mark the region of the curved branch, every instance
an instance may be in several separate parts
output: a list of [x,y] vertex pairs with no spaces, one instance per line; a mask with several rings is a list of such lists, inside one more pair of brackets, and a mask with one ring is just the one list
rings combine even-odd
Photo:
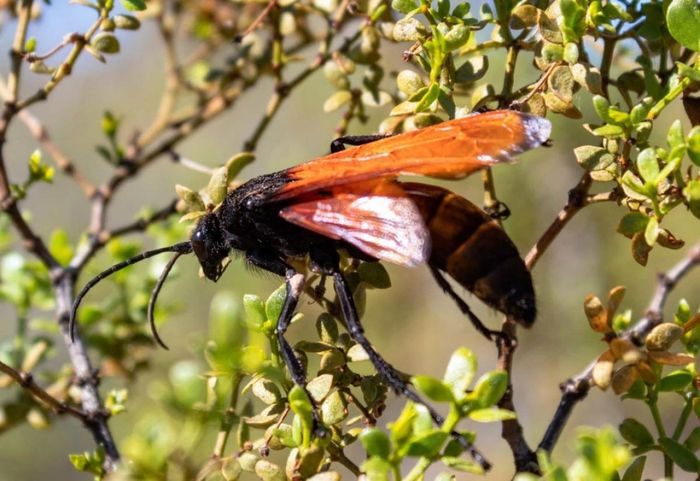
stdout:
[[31,373],[18,371],[6,364],[0,361],[0,371],[16,382],[20,387],[30,393],[34,398],[43,403],[53,410],[57,415],[67,414],[72,416],[85,422],[88,418],[84,412],[77,408],[55,398],[35,382]]
[[[662,312],[669,294],[678,283],[684,277],[694,268],[700,265],[700,241],[691,248],[686,257],[665,273],[659,275],[655,291],[645,316],[619,336],[628,340],[640,345],[654,327],[661,323],[663,318]],[[595,361],[589,364],[583,371],[561,384],[562,398],[538,448],[548,452],[553,449],[561,434],[576,404],[585,398],[593,385],[592,375]]]

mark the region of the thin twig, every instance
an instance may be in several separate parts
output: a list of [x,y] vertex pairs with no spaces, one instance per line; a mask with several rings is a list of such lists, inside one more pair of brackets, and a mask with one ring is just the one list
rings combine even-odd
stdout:
[[528,269],[532,270],[545,251],[568,223],[586,204],[586,199],[592,180],[588,172],[585,172],[575,187],[569,191],[568,200],[567,204],[562,209],[552,223],[529,251],[525,258],[525,263]]
[[72,161],[51,138],[45,126],[31,113],[27,110],[23,110],[17,115],[25,125],[32,135],[40,144],[45,151],[52,157],[56,164],[63,173],[75,181],[81,189],[86,197],[89,198],[94,194],[96,187],[79,172]]
[[78,271],[96,254],[98,250],[106,244],[109,240],[133,233],[143,232],[151,225],[166,219],[176,212],[176,208],[177,200],[173,199],[170,203],[148,215],[140,218],[132,222],[110,230],[104,230],[91,236],[87,243],[82,244],[75,254],[69,265],[71,269]]
[[[252,133],[243,143],[243,150],[247,152],[253,152],[263,134],[278,111],[282,103],[295,88],[320,68],[332,57],[333,53],[327,50],[334,37],[332,29],[329,31],[315,59],[303,70],[292,79],[276,90],[268,103],[265,113],[255,126]],[[335,51],[341,53],[346,53],[355,42],[360,38],[362,29],[358,28],[354,35],[345,39],[344,43]]]
[[[509,374],[507,391],[497,404],[501,408],[516,412],[513,398],[513,389],[511,377],[513,360],[517,346],[517,325],[515,321],[507,317],[504,321],[500,335],[496,337],[496,345],[498,349],[498,357],[497,368]],[[516,472],[526,472],[539,473],[536,455],[530,447],[524,437],[524,430],[518,418],[502,421],[502,438],[508,443],[515,462]]]
[[[656,288],[649,305],[645,316],[624,332],[619,337],[641,345],[650,331],[663,320],[663,311],[668,295],[679,282],[694,268],[700,265],[700,241],[692,247],[684,258],[668,271],[658,276]],[[560,385],[562,397],[555,414],[538,447],[544,451],[551,452],[559,438],[576,404],[585,398],[590,390],[594,386],[592,375],[595,364],[594,360],[585,369]]]
[[87,416],[84,412],[77,408],[55,398],[35,382],[31,373],[17,371],[10,366],[0,361],[0,371],[12,379],[23,389],[30,393],[34,398],[48,406],[58,415],[67,414],[72,416],[82,421],[86,421]]
[[4,154],[7,130],[12,119],[26,107],[37,101],[46,99],[48,95],[70,71],[82,48],[92,34],[97,31],[101,21],[96,22],[81,42],[77,40],[71,53],[46,85],[35,94],[22,101],[17,101],[22,62],[21,53],[25,42],[28,23],[30,19],[32,0],[23,0],[18,17],[18,24],[12,48],[12,65],[7,84],[7,99],[0,121],[0,198],[2,208],[21,237],[27,250],[37,256],[49,270],[56,301],[57,318],[81,392],[82,420],[97,444],[105,449],[105,469],[112,472],[119,461],[120,456],[107,424],[108,414],[104,411],[97,388],[97,381],[85,347],[81,339],[71,343],[67,328],[68,317],[75,280],[73,271],[63,269],[49,251],[42,239],[32,229],[21,214],[16,199],[11,192]]

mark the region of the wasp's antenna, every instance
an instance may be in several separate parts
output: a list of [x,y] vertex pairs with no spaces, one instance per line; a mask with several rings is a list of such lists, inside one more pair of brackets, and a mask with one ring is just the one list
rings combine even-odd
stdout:
[[71,341],[74,341],[76,324],[76,315],[79,306],[86,294],[99,282],[110,275],[131,265],[154,256],[167,252],[176,252],[180,254],[185,254],[192,251],[191,242],[187,241],[173,245],[147,251],[121,262],[116,264],[105,270],[90,280],[86,284],[76,297],[71,310],[69,322],[69,330]]
[[154,309],[158,296],[167,277],[180,256],[186,253],[186,252],[177,251],[176,253],[165,266],[159,278],[152,291],[147,308],[147,316],[150,328],[153,336],[159,345],[165,349],[170,350],[164,342],[158,333],[154,317]]

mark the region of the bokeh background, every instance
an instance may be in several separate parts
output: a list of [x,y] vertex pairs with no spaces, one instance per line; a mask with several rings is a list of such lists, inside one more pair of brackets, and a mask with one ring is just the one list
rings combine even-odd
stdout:
[[[520,332],[514,371],[515,403],[529,443],[537,444],[559,401],[558,384],[581,370],[605,348],[598,336],[589,329],[581,307],[584,297],[591,292],[602,297],[616,284],[628,287],[623,307],[632,309],[635,317],[642,316],[655,286],[656,273],[671,267],[685,252],[654,249],[648,267],[641,267],[631,257],[629,240],[614,231],[625,210],[611,202],[589,207],[575,217],[534,270],[540,315],[532,330]],[[48,103],[36,105],[31,111],[46,124],[55,142],[95,181],[102,181],[111,171],[95,152],[95,145],[102,140],[100,120],[105,109],[123,118],[125,133],[147,122],[155,113],[163,82],[162,47],[153,28],[146,23],[141,30],[120,36],[123,54],[111,56],[105,66],[87,54],[81,57],[70,79],[61,85]],[[478,354],[481,372],[494,368],[495,348],[479,337],[447,297],[443,296],[424,267],[408,270],[389,266],[394,287],[386,291],[370,291],[364,323],[368,336],[385,357],[405,372],[440,376],[452,351],[466,345]],[[163,415],[153,401],[153,386],[167,377],[170,369],[182,360],[203,363],[201,348],[210,301],[218,290],[230,290],[238,300],[245,292],[265,296],[280,284],[276,278],[247,271],[240,263],[231,266],[217,285],[198,278],[195,259],[182,260],[177,279],[168,283],[162,297],[180,308],[160,329],[172,349],[155,353],[153,370],[129,386],[128,411],[110,422],[118,440],[125,438],[144,415]],[[555,117],[552,146],[522,155],[517,164],[495,168],[497,192],[513,213],[504,225],[523,254],[530,248],[566,202],[568,192],[582,174],[570,150],[588,135],[577,121]],[[287,101],[260,143],[256,161],[241,174],[244,179],[290,166],[326,152],[340,114],[325,114],[321,106],[332,90],[318,72]],[[89,434],[70,418],[60,418],[49,432],[36,431],[25,425],[0,435],[0,481],[88,479],[70,466],[66,453],[94,449]],[[240,150],[271,93],[272,82],[264,81],[229,111],[195,134],[177,152],[208,166],[218,166]],[[115,226],[132,219],[145,206],[160,206],[173,196],[175,183],[196,187],[206,183],[206,177],[162,158],[125,187],[116,198],[110,223]],[[53,185],[40,185],[23,207],[31,212],[31,222],[42,235],[62,226],[76,242],[89,220],[88,205],[73,184],[58,174]],[[646,420],[647,413],[634,401],[622,402],[612,394],[594,390],[576,410],[554,454],[561,461],[571,460],[574,426],[616,424],[634,412]],[[95,19],[88,10],[56,0],[29,32],[43,46],[55,45],[69,32],[82,31]],[[499,424],[478,426],[478,446],[496,466],[488,479],[508,479],[512,469],[511,453],[500,437]],[[39,146],[18,121],[9,133],[8,155],[10,175],[23,175],[28,155]],[[673,212],[665,223],[670,230],[691,245],[700,236],[699,224]],[[697,310],[699,271],[687,277],[668,300],[667,315],[683,296]],[[482,190],[479,178],[450,183],[449,187],[480,204]],[[0,305],[0,339],[14,336],[13,311]],[[353,122],[350,134],[374,132],[387,110],[377,109],[365,126]],[[383,51],[387,71],[405,69],[399,47]],[[301,339],[313,332],[312,316],[289,331],[292,341]],[[14,24],[6,18],[0,30],[0,52],[8,51]],[[686,117],[676,105],[658,119],[663,133],[674,119]],[[30,92],[42,85],[46,78],[26,72],[21,91]],[[472,304],[478,315],[496,327],[500,318],[473,299]],[[391,396],[387,416],[396,416],[404,401]],[[520,83],[528,82],[536,75],[521,62]],[[499,77],[502,60],[491,58],[493,80]],[[592,122],[594,117],[587,100],[577,105]],[[63,363],[66,358],[59,343],[53,363]],[[0,71],[8,72],[8,56],[1,55]],[[202,444],[202,460],[214,442]],[[676,412],[662,408],[662,412],[675,419]],[[104,266],[98,258],[92,272]]]

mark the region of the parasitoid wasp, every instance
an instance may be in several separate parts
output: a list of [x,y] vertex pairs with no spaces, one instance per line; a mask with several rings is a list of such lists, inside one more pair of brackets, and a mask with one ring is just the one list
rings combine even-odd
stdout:
[[[441,187],[397,180],[400,175],[418,175],[443,179],[459,179],[488,166],[512,160],[512,156],[547,142],[552,126],[545,118],[509,110],[500,110],[469,116],[394,136],[365,136],[340,138],[331,145],[332,153],[281,171],[255,177],[228,193],[221,207],[201,218],[188,241],[148,251],[115,265],[90,280],[76,297],[70,320],[71,335],[75,330],[75,316],[80,302],[93,286],[113,272],[161,253],[175,252],[155,287],[149,305],[149,319],[152,323],[152,306],[169,271],[180,256],[194,252],[206,277],[215,282],[221,277],[230,251],[243,252],[248,263],[285,278],[287,294],[276,329],[281,352],[295,384],[306,386],[306,372],[285,336],[304,286],[304,276],[293,268],[292,259],[308,259],[310,270],[331,278],[351,338],[363,347],[376,369],[396,392],[425,405],[393,367],[385,361],[366,338],[347,282],[340,269],[338,249],[345,249],[351,257],[366,260],[382,260],[408,267],[426,263],[440,287],[449,295],[483,335],[492,335],[445,279],[445,273],[485,303],[528,327],[536,318],[535,296],[531,276],[512,241],[496,221],[469,201]],[[429,407],[435,422],[440,423],[442,418]],[[155,340],[165,347],[153,326]]]

